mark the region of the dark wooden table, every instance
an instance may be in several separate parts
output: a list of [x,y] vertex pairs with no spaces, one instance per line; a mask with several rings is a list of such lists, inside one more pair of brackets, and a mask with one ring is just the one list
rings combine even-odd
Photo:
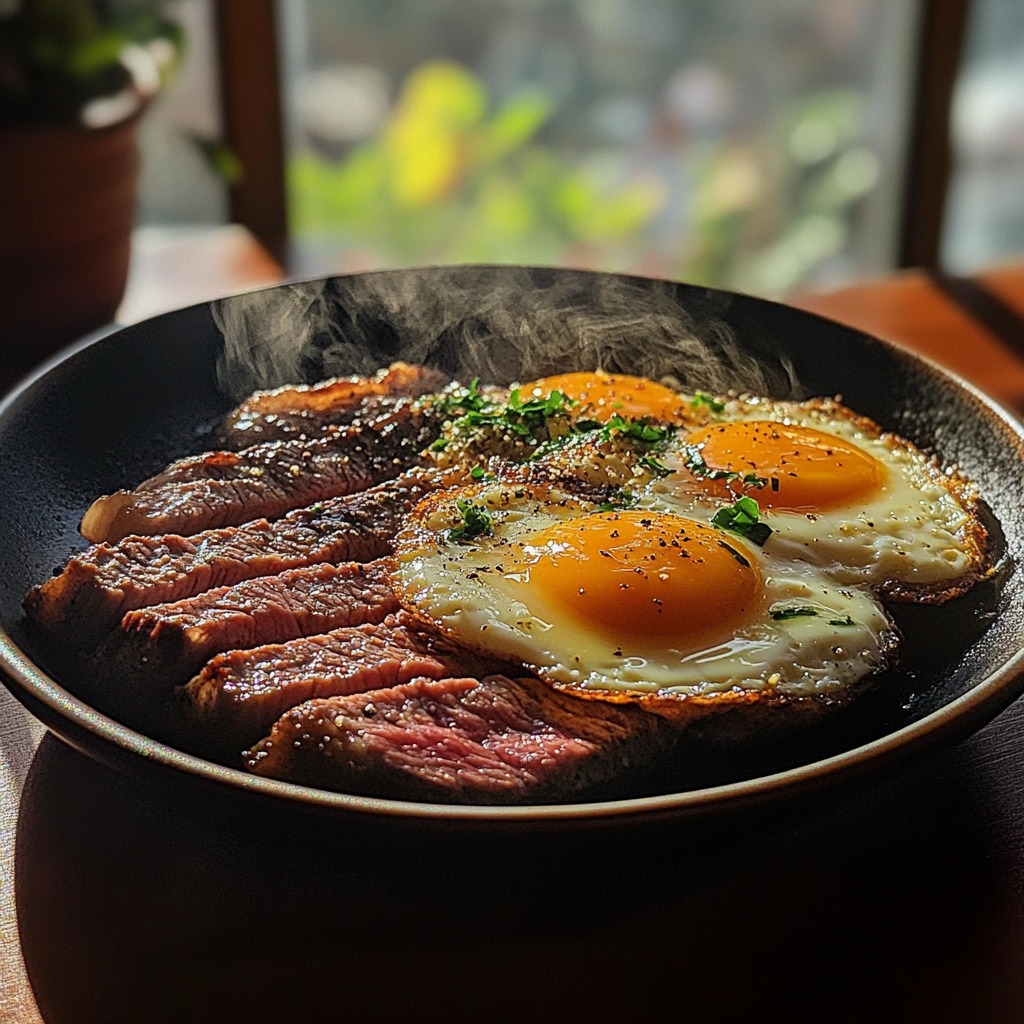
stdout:
[[[869,780],[725,816],[615,829],[499,833],[348,822],[229,806],[201,791],[134,780],[88,759],[48,734],[0,687],[0,832],[0,1020],[20,1024],[69,1022],[454,1021],[856,1021],[1003,1024],[1024,1020],[1024,700],[958,745],[934,749]],[[954,369],[1018,413],[1024,410],[1024,267],[1011,265],[963,283],[912,272],[827,294],[792,296],[793,302],[914,347]],[[126,300],[125,309],[145,316],[174,301],[155,279]],[[252,284],[266,283],[269,267],[255,246]],[[197,285],[236,289],[198,276]]]

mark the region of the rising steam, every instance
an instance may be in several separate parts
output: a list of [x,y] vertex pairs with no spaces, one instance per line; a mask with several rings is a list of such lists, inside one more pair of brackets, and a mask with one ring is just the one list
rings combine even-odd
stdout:
[[387,271],[292,284],[218,301],[212,311],[226,343],[218,369],[221,386],[230,397],[239,401],[254,390],[338,376],[368,374],[396,360],[436,366],[465,381],[475,377],[494,384],[521,381],[571,369],[601,369],[655,378],[672,378],[681,388],[721,393],[732,390],[788,397],[798,390],[792,367],[769,350],[753,351],[747,337],[742,347],[724,317],[732,300],[727,293],[680,288],[670,283],[598,273],[509,267],[450,267]]

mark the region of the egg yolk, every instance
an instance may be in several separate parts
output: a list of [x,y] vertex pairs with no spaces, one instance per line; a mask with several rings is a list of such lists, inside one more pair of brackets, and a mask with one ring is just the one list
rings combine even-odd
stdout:
[[524,399],[544,398],[554,391],[558,391],[577,402],[579,414],[603,423],[618,415],[625,419],[639,419],[648,418],[668,423],[682,424],[687,422],[685,401],[668,387],[640,377],[616,374],[598,372],[573,372],[546,377],[523,385],[521,392]]
[[645,643],[693,650],[731,637],[737,627],[752,618],[762,586],[759,568],[717,530],[671,515],[625,511],[600,513],[562,521],[534,535],[524,547],[520,578],[560,609],[617,643]]
[[[696,478],[707,492],[723,497],[745,491],[754,494],[761,507],[791,510],[817,510],[847,505],[876,491],[885,479],[885,467],[870,454],[835,436],[813,428],[765,421],[746,421],[714,424],[688,434],[687,442],[698,447],[708,470],[739,474],[738,479],[715,479],[695,473]],[[755,491],[742,478],[750,474],[767,482]]]

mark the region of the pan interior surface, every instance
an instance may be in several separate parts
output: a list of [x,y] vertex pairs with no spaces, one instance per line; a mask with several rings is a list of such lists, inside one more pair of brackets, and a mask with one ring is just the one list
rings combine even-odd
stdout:
[[[8,397],[0,413],[0,493],[4,497],[0,523],[0,618],[4,627],[3,666],[12,688],[56,733],[97,756],[116,747],[128,768],[152,759],[230,787],[290,800],[368,813],[525,821],[718,807],[761,791],[781,791],[939,737],[978,727],[1020,693],[1024,671],[1024,586],[1018,566],[1024,555],[1024,515],[1019,494],[1024,472],[1024,431],[979,394],[925,362],[867,335],[777,303],[670,282],[546,268],[462,267],[379,272],[279,286],[154,318],[79,346]],[[687,390],[749,390],[780,398],[832,396],[960,469],[978,485],[1000,554],[998,573],[970,593],[941,607],[901,606],[892,609],[905,641],[899,665],[841,715],[785,744],[753,744],[726,760],[698,744],[671,775],[640,779],[603,801],[545,807],[497,808],[406,804],[303,789],[194,759],[110,721],[75,698],[75,681],[55,673],[53,653],[34,635],[20,605],[26,592],[85,546],[76,528],[91,499],[152,474],[180,455],[202,451],[218,418],[252,389],[375,370],[396,360],[426,363],[462,378],[504,383],[577,367],[673,378]]]

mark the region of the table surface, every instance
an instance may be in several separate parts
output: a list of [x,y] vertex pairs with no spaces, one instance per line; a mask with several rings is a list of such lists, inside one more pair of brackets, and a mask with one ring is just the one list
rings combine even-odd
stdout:
[[[1024,1017],[1024,698],[958,745],[930,750],[878,777],[809,797],[723,816],[608,830],[495,834],[338,822],[288,813],[268,817],[181,787],[164,788],[116,773],[72,749],[43,730],[0,686],[0,1019],[15,1024],[139,1021],[488,1020],[684,1020],[1016,1022]],[[1010,264],[961,281],[911,271],[829,292],[790,296],[790,302],[916,349],[958,373],[1019,415],[1024,409],[1024,264]],[[143,233],[119,320],[126,321],[281,279],[281,271],[242,230],[230,227],[195,235]]]

